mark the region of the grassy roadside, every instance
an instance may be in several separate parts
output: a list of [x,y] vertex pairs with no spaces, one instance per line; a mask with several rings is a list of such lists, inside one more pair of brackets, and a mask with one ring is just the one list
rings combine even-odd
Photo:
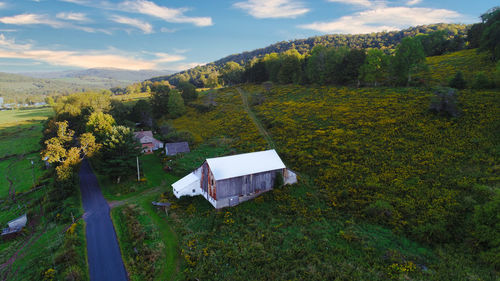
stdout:
[[178,240],[176,236],[172,230],[170,224],[171,222],[163,211],[158,210],[150,203],[158,197],[157,195],[153,195],[142,199],[139,204],[149,215],[154,224],[158,226],[158,230],[161,238],[165,244],[164,253],[165,251],[165,264],[158,280],[174,280],[178,279],[179,269],[179,257]]
[[173,280],[178,278],[179,260],[177,238],[171,230],[168,220],[162,212],[158,212],[150,203],[167,189],[170,184],[179,178],[163,171],[160,158],[156,155],[152,154],[140,156],[141,172],[146,181],[139,183],[133,180],[126,181],[119,184],[110,183],[104,176],[98,176],[103,193],[107,200],[112,202],[111,216],[117,235],[124,262],[128,273],[131,280]]

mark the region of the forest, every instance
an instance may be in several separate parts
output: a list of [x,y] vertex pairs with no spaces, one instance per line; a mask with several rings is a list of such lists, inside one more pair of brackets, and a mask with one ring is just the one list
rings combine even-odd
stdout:
[[[313,37],[306,39],[283,42],[277,43],[265,48],[230,56],[216,61],[203,66],[199,66],[173,75],[154,78],[150,81],[160,81],[165,80],[174,86],[180,81],[189,82],[200,88],[209,87],[215,87],[219,85],[227,85],[227,81],[222,81],[217,78],[229,70],[236,67],[238,71],[242,68],[246,69],[250,68],[257,62],[267,57],[267,60],[274,58],[286,52],[293,52],[293,55],[301,58],[305,58],[312,53],[313,49],[322,47],[335,49],[340,48],[344,50],[353,49],[361,50],[368,49],[375,49],[383,51],[386,54],[392,54],[402,39],[419,35],[432,35],[421,41],[426,44],[426,55],[437,55],[450,51],[463,49],[468,45],[467,41],[467,33],[469,29],[466,25],[448,24],[436,24],[432,25],[420,26],[399,31],[374,33],[361,35],[329,35]],[[252,78],[246,77],[242,80],[251,82]],[[300,82],[306,83],[305,76]],[[267,75],[271,75],[272,69]],[[304,64],[300,67],[304,68]]]

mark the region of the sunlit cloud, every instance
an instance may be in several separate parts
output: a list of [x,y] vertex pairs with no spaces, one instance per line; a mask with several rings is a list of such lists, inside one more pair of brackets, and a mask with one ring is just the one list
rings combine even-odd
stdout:
[[153,26],[149,23],[137,19],[121,16],[115,15],[111,17],[111,20],[117,23],[118,23],[131,26],[141,30],[146,34],[150,34],[153,33]]
[[173,55],[166,53],[157,53],[153,54],[158,58],[155,61],[158,63],[167,63],[180,61],[185,60],[185,57],[180,55]]
[[134,13],[146,15],[161,19],[170,23],[187,23],[202,27],[205,26],[209,26],[213,25],[212,18],[210,17],[196,17],[186,16],[185,13],[190,9],[184,8],[171,8],[159,5],[151,1],[143,0],[129,0],[119,3],[114,3],[107,1],[97,1],[75,0],[58,0],[64,2],[68,2],[80,5],[103,9],[126,12],[129,13]]
[[166,69],[174,71],[181,71],[193,68],[197,66],[202,66],[206,64],[207,63],[197,62],[192,62],[190,63],[185,63],[173,64],[166,66],[165,66],[161,69]]
[[410,0],[406,2],[406,4],[411,6],[416,5],[420,3],[421,3],[422,0]]
[[366,33],[396,30],[411,26],[438,23],[453,22],[464,17],[462,15],[452,10],[443,9],[400,7],[384,7],[365,11],[342,17],[333,21],[327,22],[316,22],[299,26],[300,28],[313,30],[325,33],[336,33],[347,34]]
[[252,16],[256,18],[295,18],[308,12],[309,12],[309,9],[305,7],[302,3],[294,0],[248,0],[243,2],[238,2],[233,5],[236,8],[241,9],[245,11]]
[[179,55],[173,55],[165,53],[151,53],[148,59],[133,53],[124,52],[113,48],[104,51],[92,50],[82,51],[60,50],[53,50],[45,48],[37,48],[31,44],[22,44],[16,43],[14,39],[9,39],[0,33],[0,58],[17,59],[27,59],[59,66],[67,66],[85,68],[111,67],[115,68],[131,70],[154,69],[163,69],[167,68],[177,70],[194,63],[186,63],[172,64],[170,68],[170,63],[184,61],[186,57]]
[[34,14],[21,14],[17,15],[8,17],[1,17],[0,22],[5,24],[20,25],[46,25],[50,26],[54,28],[61,28],[65,26],[65,23],[52,19],[46,15]]
[[134,12],[143,14],[159,18],[167,22],[176,23],[188,23],[193,24],[197,26],[209,26],[213,24],[211,17],[193,17],[185,16],[184,13],[188,10],[184,8],[177,9],[160,6],[153,2],[144,0],[136,0],[134,1],[126,1],[118,5],[119,8],[125,11],[130,12]]
[[48,15],[34,14],[22,14],[8,17],[0,17],[0,23],[8,24],[13,25],[46,25],[58,29],[66,28],[67,29],[75,29],[83,31],[90,33],[96,33],[98,32],[107,34],[111,34],[110,30],[92,28],[91,27],[76,25],[67,22],[51,19]]
[[85,22],[89,21],[89,20],[86,15],[87,14],[81,13],[65,12],[61,12],[56,15],[57,18],[65,20],[76,21],[81,22]]
[[340,3],[350,5],[358,6],[369,7],[373,5],[373,3],[369,0],[328,0],[328,2]]

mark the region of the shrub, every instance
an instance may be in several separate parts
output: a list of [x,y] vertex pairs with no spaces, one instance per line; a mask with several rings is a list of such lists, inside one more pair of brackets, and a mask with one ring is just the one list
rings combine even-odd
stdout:
[[276,172],[276,175],[274,183],[274,188],[278,188],[284,185],[284,181],[282,173],[278,172]]
[[365,215],[370,216],[368,217],[374,218],[378,221],[386,222],[392,215],[394,210],[393,206],[388,202],[383,200],[378,200],[368,205],[370,206],[366,207],[364,211]]
[[74,265],[69,267],[64,271],[64,280],[69,281],[76,281],[83,280],[83,274],[82,270],[78,266]]
[[473,233],[479,244],[481,252],[480,255],[483,260],[492,264],[498,269],[500,266],[500,198],[500,192],[497,193],[492,200],[484,204],[476,206],[473,217],[474,226],[475,226]]
[[182,130],[178,131],[174,131],[165,136],[165,140],[168,142],[180,142],[185,141],[192,145],[194,141],[194,138],[192,133],[186,130]]
[[489,89],[494,87],[493,83],[488,78],[485,74],[484,72],[478,72],[476,75],[472,84],[472,88],[477,89]]
[[466,88],[466,82],[461,71],[458,71],[454,77],[450,80],[449,86],[456,89],[462,89]]
[[453,117],[458,117],[458,109],[456,103],[456,93],[454,89],[448,88],[439,88],[434,91],[434,96],[431,101],[430,111],[438,114],[447,115]]

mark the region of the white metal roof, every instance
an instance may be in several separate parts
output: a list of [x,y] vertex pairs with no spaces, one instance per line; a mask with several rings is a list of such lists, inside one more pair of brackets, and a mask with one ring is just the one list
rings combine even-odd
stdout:
[[200,181],[200,178],[195,175],[194,173],[190,173],[176,182],[172,184],[173,188],[179,190],[193,183],[193,182]]
[[201,194],[200,181],[200,179],[195,173],[194,171],[176,182],[172,184],[173,190],[174,195],[178,198],[182,196],[188,195],[189,196],[193,196]]
[[274,149],[265,151],[242,154],[222,157],[214,158],[210,158],[206,160],[214,176],[215,180],[219,180],[243,176],[246,175],[258,173],[286,168],[286,167],[275,150]]

